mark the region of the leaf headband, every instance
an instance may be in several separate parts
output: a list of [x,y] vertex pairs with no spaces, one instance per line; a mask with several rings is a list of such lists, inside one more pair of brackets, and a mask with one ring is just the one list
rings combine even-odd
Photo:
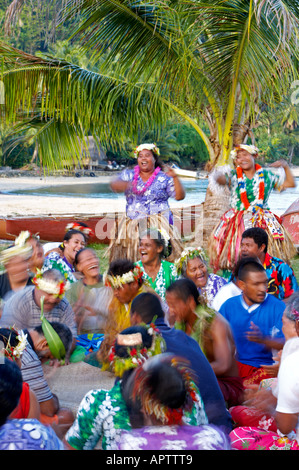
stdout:
[[31,235],[29,231],[22,231],[19,235],[15,240],[14,245],[2,251],[0,257],[0,261],[4,264],[5,264],[10,261],[13,257],[18,256],[23,256],[27,258],[31,256],[32,251],[32,247],[31,246],[27,241],[30,237]]
[[186,248],[185,248],[181,255],[181,257],[176,260],[175,261],[175,266],[177,270],[178,275],[181,275],[183,270],[184,265],[187,261],[196,258],[200,258],[203,262],[207,262],[206,261],[205,253],[201,247],[196,248],[188,247]]

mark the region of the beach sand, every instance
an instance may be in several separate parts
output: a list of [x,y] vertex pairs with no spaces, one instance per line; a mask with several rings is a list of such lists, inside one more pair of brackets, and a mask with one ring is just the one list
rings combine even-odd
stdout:
[[[0,193],[0,217],[28,216],[51,215],[99,215],[109,212],[121,212],[125,211],[125,201],[118,199],[117,194],[115,199],[82,198],[78,197],[50,196],[13,195]],[[78,178],[74,177],[51,177],[42,178],[38,177],[30,177],[0,178],[0,191],[7,191],[63,185],[105,183],[110,183],[112,176],[99,176],[95,178],[85,177]]]

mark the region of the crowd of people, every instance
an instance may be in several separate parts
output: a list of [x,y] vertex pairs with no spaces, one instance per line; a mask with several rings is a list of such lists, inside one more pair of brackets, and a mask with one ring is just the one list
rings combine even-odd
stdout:
[[[175,172],[164,168],[159,159],[159,149],[153,144],[142,144],[134,151],[138,163],[133,170],[123,170],[111,184],[114,191],[124,191],[127,199],[126,216],[119,222],[108,250],[109,264],[107,272],[102,272],[97,254],[88,244],[90,229],[80,222],[68,226],[63,240],[52,246],[42,244],[37,235],[22,231],[13,244],[0,253],[4,270],[0,277],[0,449],[60,450],[64,449],[161,450],[299,449],[299,390],[298,386],[299,334],[299,299],[298,284],[290,262],[294,252],[288,233],[266,206],[270,190],[294,186],[295,182],[286,162],[279,162],[282,170],[279,175],[254,163],[259,151],[254,146],[242,145],[232,151],[235,167],[226,173],[217,171],[210,178],[215,187],[227,184],[231,191],[231,209],[222,218],[211,235],[208,253],[200,246],[188,246],[176,236],[168,200],[172,196],[179,200],[185,197],[184,187]],[[101,370],[110,372],[115,380],[112,389],[92,389],[83,396],[76,412],[63,407],[47,382],[43,365],[66,367],[77,360],[83,337],[95,338],[93,350],[87,349],[80,359],[93,367],[95,375]]]

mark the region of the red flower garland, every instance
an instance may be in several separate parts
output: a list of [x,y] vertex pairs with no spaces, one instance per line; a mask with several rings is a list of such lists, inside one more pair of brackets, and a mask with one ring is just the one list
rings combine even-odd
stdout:
[[[258,178],[260,178],[259,185],[259,189],[258,200],[260,201],[264,201],[265,189],[264,177],[263,172],[262,175]],[[245,184],[244,185],[244,189],[242,190],[239,184],[240,192],[240,198],[246,210],[247,209],[251,206],[248,200]],[[237,177],[238,179],[238,183],[243,180],[244,175],[243,172],[242,168],[238,166],[236,169]],[[262,168],[259,164],[255,164],[255,170],[256,172],[262,170]]]

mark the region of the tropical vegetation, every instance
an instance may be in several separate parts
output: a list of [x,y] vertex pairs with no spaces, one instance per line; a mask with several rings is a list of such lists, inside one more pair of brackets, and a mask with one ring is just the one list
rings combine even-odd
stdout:
[[[203,160],[209,159],[210,166],[227,163],[232,144],[247,139],[256,141],[262,149],[262,157],[267,159],[283,155],[295,161],[298,154],[298,104],[291,101],[292,87],[298,78],[297,49],[299,10],[297,1],[283,0],[183,0],[171,1],[157,0],[148,2],[124,0],[56,0],[39,14],[53,15],[51,23],[52,39],[45,40],[45,31],[35,43],[36,51],[21,39],[25,33],[22,28],[18,38],[0,41],[0,55],[2,59],[1,77],[5,87],[5,105],[1,106],[3,122],[7,126],[14,124],[12,148],[26,138],[28,143],[36,139],[41,160],[48,167],[59,166],[63,162],[81,160],[83,136],[90,134],[111,153],[121,153],[123,148],[129,152],[142,136],[150,135],[161,141],[167,135],[169,155],[188,161],[200,141]],[[8,2],[11,7],[5,23],[6,30],[20,31],[21,8],[29,10],[34,1],[16,0]],[[69,40],[71,53],[58,57],[54,36],[61,41]],[[290,114],[284,115],[287,102],[290,106]],[[184,134],[189,136],[178,149]],[[75,58],[86,57],[85,64]],[[197,145],[190,145],[193,139]]]

